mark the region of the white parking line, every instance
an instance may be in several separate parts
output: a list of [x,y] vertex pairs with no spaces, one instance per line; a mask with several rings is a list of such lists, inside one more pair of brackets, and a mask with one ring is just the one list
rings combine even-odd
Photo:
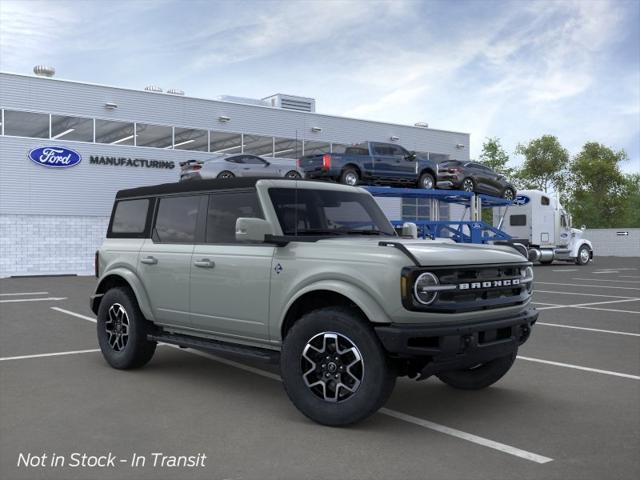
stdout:
[[490,448],[540,464],[545,464],[554,460],[548,457],[543,456],[501,443],[497,442],[465,432],[416,417],[386,408],[381,408],[380,413],[384,414],[403,421],[417,425],[458,438]]
[[574,307],[577,308],[581,309],[594,310],[612,312],[616,313],[635,314],[640,314],[640,311],[623,310],[617,309],[610,309],[593,307],[583,306],[577,306],[579,307]]
[[620,275],[619,278],[633,278],[640,279],[640,276],[634,275]]
[[0,296],[15,296],[34,295],[47,295],[50,293],[48,292],[22,292],[18,293],[0,293]]
[[600,281],[604,282],[621,283],[625,283],[638,284],[640,283],[639,281],[627,280],[625,280],[602,279],[599,278],[597,279],[581,278],[573,277],[572,280],[578,280],[583,281],[581,280],[590,281]]
[[12,303],[25,302],[48,301],[58,301],[65,300],[68,298],[66,297],[47,297],[45,298],[30,298],[10,299],[6,299],[0,300],[0,303]]
[[594,271],[593,274],[608,274],[619,273],[619,271],[617,270],[607,270],[605,271]]
[[581,269],[556,269],[551,271],[555,272],[571,272],[578,271]]
[[536,284],[554,285],[569,286],[573,286],[593,288],[613,289],[632,290],[640,290],[640,287],[625,287],[613,286],[591,285],[577,284],[561,283],[551,282],[535,281]]
[[640,380],[640,376],[617,372],[586,367],[577,365],[545,360],[536,358],[526,357],[518,355],[517,358],[523,360],[550,365],[591,372],[632,379],[635,380]]
[[597,297],[612,298],[625,299],[640,300],[640,297],[619,296],[588,293],[567,292],[557,291],[548,291],[544,290],[534,289],[534,293],[547,293],[552,294],[571,295],[580,296]]
[[[597,305],[616,303],[632,302],[640,300],[640,298],[630,298],[626,299],[622,299],[596,302],[577,304],[565,305],[554,304],[550,304],[551,306],[536,308],[539,310],[544,310],[562,308],[585,308]],[[607,310],[606,308],[602,310]]]
[[49,353],[38,354],[17,356],[9,357],[0,357],[0,361],[4,361],[28,359],[59,356],[99,352],[101,349],[88,349],[86,350],[81,350],[61,352]]
[[67,310],[57,307],[49,307],[53,310],[73,316],[79,318],[86,320],[90,322],[96,323],[97,321],[96,319],[91,317],[80,314]]
[[621,335],[640,337],[640,334],[636,333],[626,332],[607,330],[592,328],[569,325],[558,324],[542,322],[536,322],[535,326],[541,325],[546,326],[563,328],[580,330],[593,332],[614,334]]
[[[381,408],[379,413],[413,424],[490,448],[537,463],[543,464],[553,461],[553,459],[482,437],[478,436],[433,422],[386,408]],[[188,349],[178,349],[182,351],[200,356],[252,373],[274,380],[281,381],[281,377],[276,374],[262,370],[196,350]]]

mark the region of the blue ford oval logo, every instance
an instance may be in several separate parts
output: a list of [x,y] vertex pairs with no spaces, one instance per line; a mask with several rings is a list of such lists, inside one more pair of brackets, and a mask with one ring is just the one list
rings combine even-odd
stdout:
[[528,202],[529,204],[530,199],[528,196],[524,195],[517,195],[515,201],[514,199],[514,204],[517,205],[526,205]]
[[72,167],[80,163],[82,159],[81,155],[73,150],[62,147],[56,147],[51,146],[47,147],[41,147],[33,149],[28,154],[29,159],[35,163],[46,167],[57,168],[65,168]]

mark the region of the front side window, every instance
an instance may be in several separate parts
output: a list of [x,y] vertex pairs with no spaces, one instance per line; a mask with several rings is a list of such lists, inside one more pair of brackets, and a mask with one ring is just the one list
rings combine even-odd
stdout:
[[235,236],[236,219],[240,217],[259,218],[263,218],[256,191],[238,191],[234,192],[221,192],[210,195],[207,218],[206,235],[206,243],[229,244],[238,243]]
[[333,236],[342,235],[375,235],[394,236],[395,232],[379,206],[371,196],[362,193],[328,190],[295,189],[289,188],[274,188],[269,190],[270,197],[277,214],[284,235],[300,236],[305,235]]
[[550,201],[549,197],[543,196],[541,198],[541,205],[546,206],[550,205]]
[[146,224],[149,207],[149,199],[140,199],[136,200],[123,200],[118,202],[115,207],[111,229],[111,232],[118,234],[140,234],[144,232]]
[[155,239],[162,243],[193,243],[195,239],[196,226],[200,200],[201,196],[187,196],[183,197],[168,197],[160,199],[156,219],[153,235]]
[[254,156],[245,156],[243,158],[243,162],[241,162],[247,164],[260,165],[264,165],[267,163],[262,158]]

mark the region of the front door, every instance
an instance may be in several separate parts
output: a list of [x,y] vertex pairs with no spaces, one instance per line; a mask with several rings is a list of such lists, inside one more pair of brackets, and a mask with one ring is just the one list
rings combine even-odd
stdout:
[[151,307],[157,323],[185,327],[189,326],[189,288],[191,261],[196,233],[196,222],[202,201],[206,200],[206,196],[200,195],[160,197],[151,240],[146,238],[140,253],[138,263],[138,273],[150,300]]
[[192,328],[216,335],[253,340],[268,340],[269,308],[269,284],[272,260],[275,247],[263,244],[238,243],[235,238],[235,224],[238,217],[262,217],[255,190],[239,191],[232,191],[212,193],[209,197],[206,225],[205,243],[196,245],[191,258],[190,306]]

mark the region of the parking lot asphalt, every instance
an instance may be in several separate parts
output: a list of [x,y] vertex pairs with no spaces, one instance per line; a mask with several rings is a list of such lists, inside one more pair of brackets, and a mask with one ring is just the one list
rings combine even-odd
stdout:
[[[90,277],[9,278],[0,280],[0,479],[131,479],[145,478],[178,479],[450,479],[473,478],[500,479],[637,479],[640,474],[640,258],[601,258],[584,267],[564,263],[535,267],[535,303],[541,314],[530,341],[520,349],[518,361],[503,380],[482,392],[454,391],[434,378],[421,382],[401,378],[386,408],[360,424],[347,428],[322,427],[304,418],[289,401],[280,384],[277,368],[160,345],[154,358],[144,369],[124,372],[109,368],[98,351],[92,312],[88,309],[88,299],[96,280]],[[153,466],[153,453],[172,455],[206,455],[205,466],[181,467]],[[114,467],[70,467],[71,454],[106,455],[110,452],[117,457]],[[47,454],[44,466],[18,466],[19,458]],[[49,465],[54,454],[66,459],[65,467]],[[135,454],[147,460],[144,466],[133,466],[131,457]]]

